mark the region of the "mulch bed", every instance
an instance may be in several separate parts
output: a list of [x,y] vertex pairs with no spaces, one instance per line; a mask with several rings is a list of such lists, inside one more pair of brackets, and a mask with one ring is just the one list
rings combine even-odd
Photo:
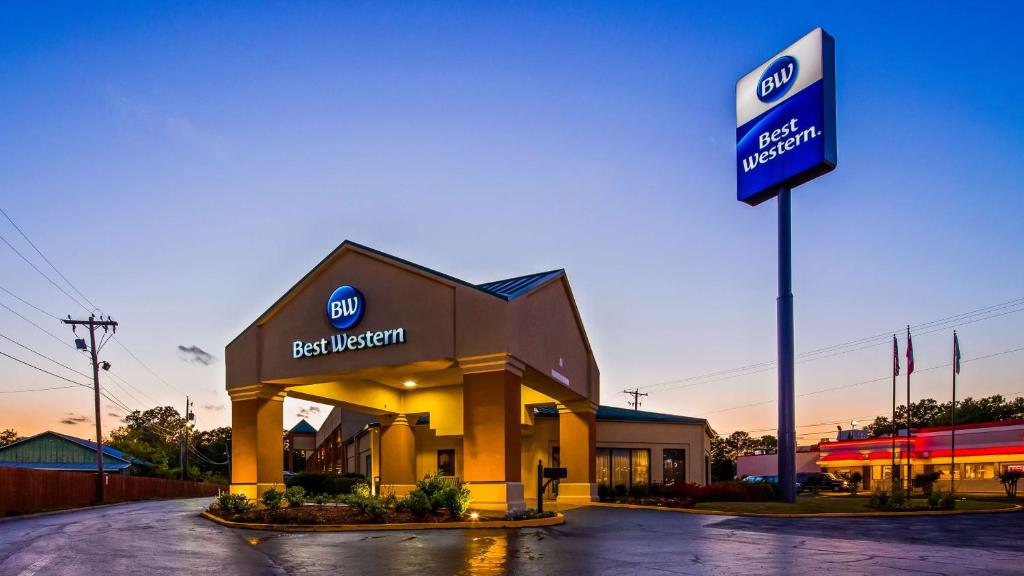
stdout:
[[[235,522],[250,523],[307,525],[330,524],[334,525],[357,524],[432,523],[459,522],[469,518],[454,519],[444,512],[429,515],[424,518],[416,518],[411,513],[388,511],[383,517],[375,518],[348,506],[308,506],[281,509],[276,511],[260,510],[237,514],[228,513],[220,510],[211,510],[212,513],[223,519]],[[477,520],[498,520],[503,518],[489,518],[481,515]]]

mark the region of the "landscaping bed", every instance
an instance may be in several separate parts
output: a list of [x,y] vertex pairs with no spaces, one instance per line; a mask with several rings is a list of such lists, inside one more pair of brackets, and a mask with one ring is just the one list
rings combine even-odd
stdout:
[[282,491],[272,488],[262,494],[258,502],[251,501],[241,494],[221,494],[203,515],[223,524],[236,524],[245,527],[309,527],[393,525],[412,525],[423,526],[449,524],[455,526],[488,524],[498,522],[528,522],[556,518],[554,513],[540,513],[530,510],[507,515],[490,515],[470,510],[471,501],[470,492],[465,485],[435,475],[425,477],[407,496],[400,498],[385,488],[380,490],[381,494],[373,495],[365,481],[353,483],[315,480],[322,486],[342,486],[349,492],[334,494],[323,492],[310,496],[302,486],[295,484]]

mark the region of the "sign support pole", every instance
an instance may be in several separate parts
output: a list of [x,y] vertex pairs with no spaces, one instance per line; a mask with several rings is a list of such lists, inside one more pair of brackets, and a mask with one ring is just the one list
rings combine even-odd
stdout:
[[794,336],[791,239],[791,188],[784,185],[778,189],[778,273],[779,295],[777,300],[778,362],[778,470],[780,486],[780,499],[784,502],[792,503],[796,501],[796,449],[794,371]]

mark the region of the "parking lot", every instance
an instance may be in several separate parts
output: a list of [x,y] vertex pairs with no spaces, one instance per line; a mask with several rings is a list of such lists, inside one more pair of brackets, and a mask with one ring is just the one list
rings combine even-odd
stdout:
[[423,575],[432,574],[727,574],[958,574],[1019,574],[1024,557],[1024,513],[907,518],[844,518],[784,519],[709,516],[659,511],[587,508],[568,511],[566,525],[542,529],[500,530],[451,530],[288,534],[223,528],[197,516],[208,501],[197,499],[134,503],[0,522],[0,575],[158,574],[354,574]]

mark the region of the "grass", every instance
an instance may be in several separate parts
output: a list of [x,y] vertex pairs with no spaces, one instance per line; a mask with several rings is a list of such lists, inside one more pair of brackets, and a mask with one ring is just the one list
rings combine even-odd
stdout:
[[[869,495],[847,496],[823,496],[803,495],[793,504],[778,502],[708,502],[698,503],[695,508],[701,510],[708,510],[728,512],[786,514],[845,513],[874,512],[875,510],[867,507]],[[979,499],[957,500],[956,510],[979,510],[1005,508],[1010,503],[1004,499]],[[924,507],[928,505],[924,498],[913,498],[912,503]]]

